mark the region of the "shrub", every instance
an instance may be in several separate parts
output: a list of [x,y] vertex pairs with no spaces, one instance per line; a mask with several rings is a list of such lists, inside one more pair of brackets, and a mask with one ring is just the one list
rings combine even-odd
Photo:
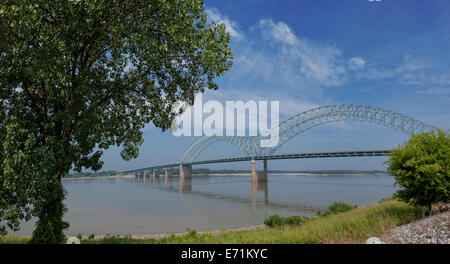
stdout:
[[91,234],[88,236],[88,240],[93,241],[95,237],[95,234],[91,233],[93,234]]
[[278,215],[272,215],[264,220],[264,224],[270,227],[282,226],[289,225],[300,225],[305,222],[308,218],[306,217],[293,216],[289,217],[282,217]]
[[326,208],[328,209],[324,212],[323,213],[319,212],[318,215],[325,216],[338,213],[345,212],[358,207],[356,206],[358,205],[350,205],[346,203],[342,202],[335,202],[333,203]]
[[190,230],[189,228],[188,231],[186,235],[186,237],[195,238],[197,235],[197,231],[194,229]]
[[428,213],[431,213],[431,204],[441,202],[448,203],[450,196],[450,140],[449,133],[439,130],[436,132],[434,131],[413,135],[408,142],[394,150],[389,154],[390,158],[386,162],[388,165],[388,172],[395,176],[396,185],[403,187],[395,194],[399,199],[417,206],[428,206]]

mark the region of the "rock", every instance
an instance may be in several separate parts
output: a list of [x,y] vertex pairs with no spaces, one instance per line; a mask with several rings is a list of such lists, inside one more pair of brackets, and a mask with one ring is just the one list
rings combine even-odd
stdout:
[[365,243],[366,244],[386,244],[377,237],[370,237],[370,239],[369,237]]
[[[385,238],[385,243],[419,244],[450,244],[449,233],[449,221],[450,213],[449,211],[445,211],[413,222],[393,229],[390,233],[389,237]],[[370,242],[368,240],[366,243]]]

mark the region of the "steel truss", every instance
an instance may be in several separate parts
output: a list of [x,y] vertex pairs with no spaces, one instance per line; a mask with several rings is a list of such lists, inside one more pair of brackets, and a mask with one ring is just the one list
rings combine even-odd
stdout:
[[329,123],[341,121],[355,121],[368,122],[392,128],[403,132],[410,135],[435,129],[436,128],[415,119],[396,112],[378,107],[372,106],[352,104],[339,104],[325,106],[309,110],[296,115],[279,124],[279,143],[273,147],[261,147],[261,140],[266,140],[270,138],[271,133],[275,133],[276,129],[272,127],[271,131],[259,136],[205,136],[196,140],[190,145],[181,158],[181,162],[192,162],[206,148],[213,143],[222,141],[229,142],[251,157],[270,155],[276,151],[293,137],[307,130],[317,126]]

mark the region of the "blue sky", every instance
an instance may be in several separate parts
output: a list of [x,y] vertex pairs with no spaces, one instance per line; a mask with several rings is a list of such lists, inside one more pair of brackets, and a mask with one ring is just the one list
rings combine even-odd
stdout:
[[[367,104],[381,107],[405,114],[443,129],[450,129],[450,15],[450,1],[388,0],[373,3],[366,0],[317,0],[313,1],[253,0],[206,0],[206,10],[211,21],[225,24],[231,36],[231,47],[235,55],[233,68],[224,76],[217,79],[219,90],[206,92],[203,100],[280,100],[280,122],[293,115],[318,106],[342,103]],[[281,149],[280,153],[361,148],[378,148],[394,146],[407,138],[401,133],[373,125],[350,122],[317,128],[298,136]],[[104,170],[115,170],[119,171],[178,161],[184,151],[197,137],[175,137],[169,132],[163,133],[149,124],[144,130],[144,141],[139,158],[128,162],[121,160],[118,148],[112,148],[104,153]],[[384,169],[383,158],[359,159],[300,160],[271,162],[268,169]],[[225,143],[219,143],[204,151],[199,158],[211,158],[244,155]],[[244,163],[212,165],[210,168],[249,169],[251,165]]]

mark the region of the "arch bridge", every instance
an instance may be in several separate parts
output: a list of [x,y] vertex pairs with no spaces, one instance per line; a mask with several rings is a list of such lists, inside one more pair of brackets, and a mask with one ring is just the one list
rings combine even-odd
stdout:
[[[267,160],[272,159],[326,158],[329,157],[351,157],[386,156],[391,150],[374,150],[308,153],[286,154],[276,155],[275,152],[291,139],[300,134],[314,127],[330,123],[341,121],[356,121],[372,123],[391,128],[402,132],[409,135],[434,130],[435,128],[411,117],[393,111],[378,107],[358,104],[336,104],[315,108],[295,115],[281,123],[280,125],[261,135],[252,137],[232,136],[204,136],[194,141],[183,154],[179,163],[156,166],[130,171],[127,173],[134,172],[138,176],[143,176],[145,171],[154,171],[154,177],[160,169],[166,169],[166,178],[170,174],[168,169],[176,167],[180,167],[180,178],[191,177],[192,171],[192,165],[242,161],[252,161],[252,181],[267,180]],[[195,160],[201,152],[214,143],[221,141],[231,143],[247,155],[244,157],[210,160],[197,161]],[[279,139],[278,144],[272,147],[261,147],[260,141],[265,140],[269,140],[271,135],[278,131]],[[264,160],[264,172],[258,172],[255,171],[255,160]]]

